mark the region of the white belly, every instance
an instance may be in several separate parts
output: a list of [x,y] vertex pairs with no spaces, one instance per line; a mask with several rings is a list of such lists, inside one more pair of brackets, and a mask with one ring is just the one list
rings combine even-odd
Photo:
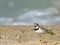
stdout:
[[44,30],[39,28],[39,29],[34,32],[38,33],[44,33],[46,31]]

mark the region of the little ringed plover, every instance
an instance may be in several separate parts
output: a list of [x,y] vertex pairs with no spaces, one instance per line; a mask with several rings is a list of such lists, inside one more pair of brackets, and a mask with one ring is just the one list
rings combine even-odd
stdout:
[[36,33],[49,33],[53,35],[55,34],[50,30],[48,30],[41,26],[38,25],[40,24],[34,23],[34,27],[36,27],[34,29]]

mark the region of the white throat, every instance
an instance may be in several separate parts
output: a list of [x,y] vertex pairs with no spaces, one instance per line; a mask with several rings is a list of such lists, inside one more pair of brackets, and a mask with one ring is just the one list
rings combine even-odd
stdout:
[[[41,33],[46,32],[44,30],[39,28],[39,29],[34,32],[38,33]],[[36,28],[38,28],[37,26]]]

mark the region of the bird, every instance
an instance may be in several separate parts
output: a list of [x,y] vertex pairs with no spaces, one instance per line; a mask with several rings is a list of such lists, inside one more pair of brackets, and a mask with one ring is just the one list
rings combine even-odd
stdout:
[[34,28],[35,32],[41,34],[46,33],[50,33],[48,34],[54,35],[56,33],[54,33],[50,30],[47,29],[42,26],[41,27],[38,23],[34,23]]

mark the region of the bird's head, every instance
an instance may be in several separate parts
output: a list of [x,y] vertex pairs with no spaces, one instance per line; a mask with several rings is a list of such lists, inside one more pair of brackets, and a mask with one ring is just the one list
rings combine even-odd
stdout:
[[40,25],[38,23],[34,23],[34,27],[36,27]]
[[38,30],[39,28],[39,24],[38,23],[34,23],[34,30]]

